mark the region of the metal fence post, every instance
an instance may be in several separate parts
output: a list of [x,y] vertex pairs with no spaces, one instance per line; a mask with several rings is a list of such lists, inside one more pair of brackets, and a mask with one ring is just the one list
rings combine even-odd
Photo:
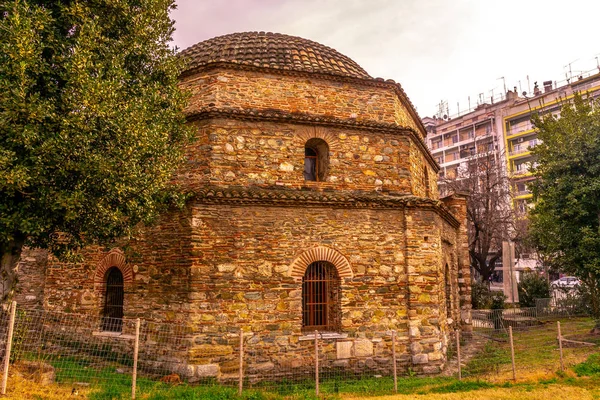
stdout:
[[460,336],[460,331],[461,330],[457,329],[455,330],[456,336],[456,343],[457,355],[458,375],[458,379],[460,380],[462,379],[461,360]]
[[514,350],[513,335],[512,326],[509,326],[509,336],[510,342],[511,356],[512,366],[513,376],[513,380],[516,381],[516,372],[515,359]]
[[561,371],[565,372],[564,371],[563,350],[562,343],[562,338],[560,321],[557,321],[558,338],[560,357],[560,365]]
[[393,369],[394,388],[394,392],[398,393],[397,392],[397,367],[396,346],[396,332],[394,329],[392,332],[392,349]]
[[318,336],[318,332],[319,331],[315,330],[315,344],[314,342],[315,350],[315,390],[316,396],[319,396],[319,351]]
[[8,330],[5,354],[3,375],[1,392],[2,396],[6,394],[6,391],[8,375],[12,343],[14,328],[16,312],[16,301],[13,301],[11,304]]
[[134,350],[133,359],[132,383],[132,399],[135,399],[136,395],[137,371],[138,357],[139,347],[140,325],[140,319],[138,318],[136,319],[135,332]]
[[242,394],[243,388],[243,370],[244,348],[243,335],[243,331],[240,327],[239,342],[239,378],[238,393],[241,397]]

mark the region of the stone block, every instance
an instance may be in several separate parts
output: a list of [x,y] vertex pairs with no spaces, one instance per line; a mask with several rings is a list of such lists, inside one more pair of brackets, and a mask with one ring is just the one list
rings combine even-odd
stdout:
[[204,365],[196,365],[196,376],[200,378],[214,377],[218,376],[219,372],[219,366],[216,364],[206,364]]
[[338,341],[336,344],[336,352],[337,350],[336,357],[338,359],[346,359],[351,358],[352,354],[352,349],[353,343],[349,341],[344,342]]
[[423,366],[423,373],[428,374],[437,374],[441,372],[440,367],[438,366]]
[[354,356],[357,357],[362,357],[369,356],[373,355],[373,344],[370,340],[364,339],[359,339],[354,342]]
[[412,360],[413,364],[426,364],[429,362],[429,358],[427,354],[418,354],[412,356]]
[[263,362],[265,363],[254,364],[252,367],[253,370],[260,372],[264,372],[273,370],[275,367],[275,365],[271,362]]

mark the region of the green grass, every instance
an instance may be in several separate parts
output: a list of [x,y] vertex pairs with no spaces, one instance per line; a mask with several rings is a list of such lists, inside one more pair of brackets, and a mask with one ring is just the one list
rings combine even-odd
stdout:
[[600,353],[596,353],[589,356],[587,360],[581,363],[574,366],[573,369],[578,376],[594,376],[600,374]]

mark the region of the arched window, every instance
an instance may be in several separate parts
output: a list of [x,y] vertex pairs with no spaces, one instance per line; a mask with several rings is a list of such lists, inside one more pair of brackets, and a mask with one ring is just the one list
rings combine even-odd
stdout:
[[329,147],[324,140],[318,138],[314,138],[307,141],[305,145],[304,177],[308,181],[325,181],[327,175],[329,152]]
[[337,270],[333,264],[323,261],[318,261],[310,264],[307,268],[302,281],[302,292],[303,330],[308,331],[318,330],[327,331],[338,331],[341,326],[340,303],[340,279]]
[[124,292],[123,275],[119,268],[113,267],[106,272],[106,288],[105,293],[102,329],[105,331],[118,332],[122,331],[123,308],[124,298]]
[[452,318],[452,288],[451,284],[450,273],[448,264],[446,264],[445,269],[445,291],[446,309],[446,313],[448,318]]

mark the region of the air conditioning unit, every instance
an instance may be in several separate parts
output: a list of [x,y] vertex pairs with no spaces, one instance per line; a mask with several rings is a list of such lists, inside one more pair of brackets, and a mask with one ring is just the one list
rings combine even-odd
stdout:
[[522,143],[524,140],[524,138],[518,138],[517,141],[517,143]]

